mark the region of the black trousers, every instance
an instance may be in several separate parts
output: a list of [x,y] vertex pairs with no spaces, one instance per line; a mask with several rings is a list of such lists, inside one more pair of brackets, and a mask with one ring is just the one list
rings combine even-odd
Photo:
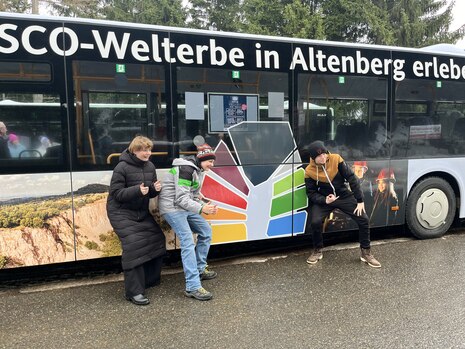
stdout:
[[357,202],[354,196],[350,196],[343,199],[339,198],[329,205],[322,205],[314,204],[311,208],[311,223],[313,244],[314,248],[323,248],[323,237],[322,232],[324,219],[336,208],[348,215],[357,223],[359,230],[359,236],[360,246],[363,248],[370,248],[370,238],[369,219],[366,213],[363,213],[360,217],[353,213],[357,205]]
[[125,295],[130,298],[139,294],[144,294],[146,289],[160,284],[162,261],[164,257],[160,256],[148,261],[143,264],[136,267],[128,270],[124,270],[124,275]]

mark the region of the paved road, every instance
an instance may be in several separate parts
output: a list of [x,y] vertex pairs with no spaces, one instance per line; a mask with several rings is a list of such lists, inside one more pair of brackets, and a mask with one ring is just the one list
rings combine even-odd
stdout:
[[164,271],[162,285],[147,292],[152,302],[148,307],[137,307],[123,299],[123,286],[120,275],[26,287],[0,292],[1,323],[0,328],[0,348],[271,348],[465,348],[465,234],[453,234],[441,239],[422,241],[405,239],[385,241],[374,247],[375,256],[383,263],[382,269],[373,269],[359,261],[356,245],[336,245],[325,251],[323,260],[313,267],[305,263],[309,250],[293,251],[284,255],[268,255],[213,264],[219,275],[217,279],[204,282],[205,287],[214,293],[214,299],[208,302],[201,302],[183,297],[183,275],[177,269]]

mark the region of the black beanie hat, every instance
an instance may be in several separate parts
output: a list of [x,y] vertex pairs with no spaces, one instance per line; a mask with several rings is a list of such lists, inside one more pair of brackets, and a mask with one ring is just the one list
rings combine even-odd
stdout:
[[321,154],[326,153],[328,154],[329,152],[322,141],[315,141],[311,143],[308,148],[311,159],[315,160],[316,157]]
[[206,143],[197,147],[197,154],[196,156],[199,162],[205,161],[208,160],[215,160],[216,158],[216,156],[212,148]]

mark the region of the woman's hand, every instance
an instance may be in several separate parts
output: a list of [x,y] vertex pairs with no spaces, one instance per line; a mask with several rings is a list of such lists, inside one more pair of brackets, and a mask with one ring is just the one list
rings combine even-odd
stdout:
[[141,183],[140,188],[141,193],[144,195],[145,195],[149,192],[149,188],[144,185],[144,183]]

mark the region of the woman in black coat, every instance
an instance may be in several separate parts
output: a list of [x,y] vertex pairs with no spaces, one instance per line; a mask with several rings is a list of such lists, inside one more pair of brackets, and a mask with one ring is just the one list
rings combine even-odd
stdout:
[[157,196],[161,189],[161,184],[157,179],[155,165],[149,161],[153,144],[151,140],[145,137],[136,136],[125,151],[121,155],[112,176],[107,204],[107,212],[111,225],[122,243],[122,265],[124,273],[125,295],[126,299],[138,305],[145,305],[150,303],[145,294],[145,289],[159,284],[162,263],[162,259],[166,252],[165,243],[165,237],[161,229],[154,219],[149,210],[149,199]]

